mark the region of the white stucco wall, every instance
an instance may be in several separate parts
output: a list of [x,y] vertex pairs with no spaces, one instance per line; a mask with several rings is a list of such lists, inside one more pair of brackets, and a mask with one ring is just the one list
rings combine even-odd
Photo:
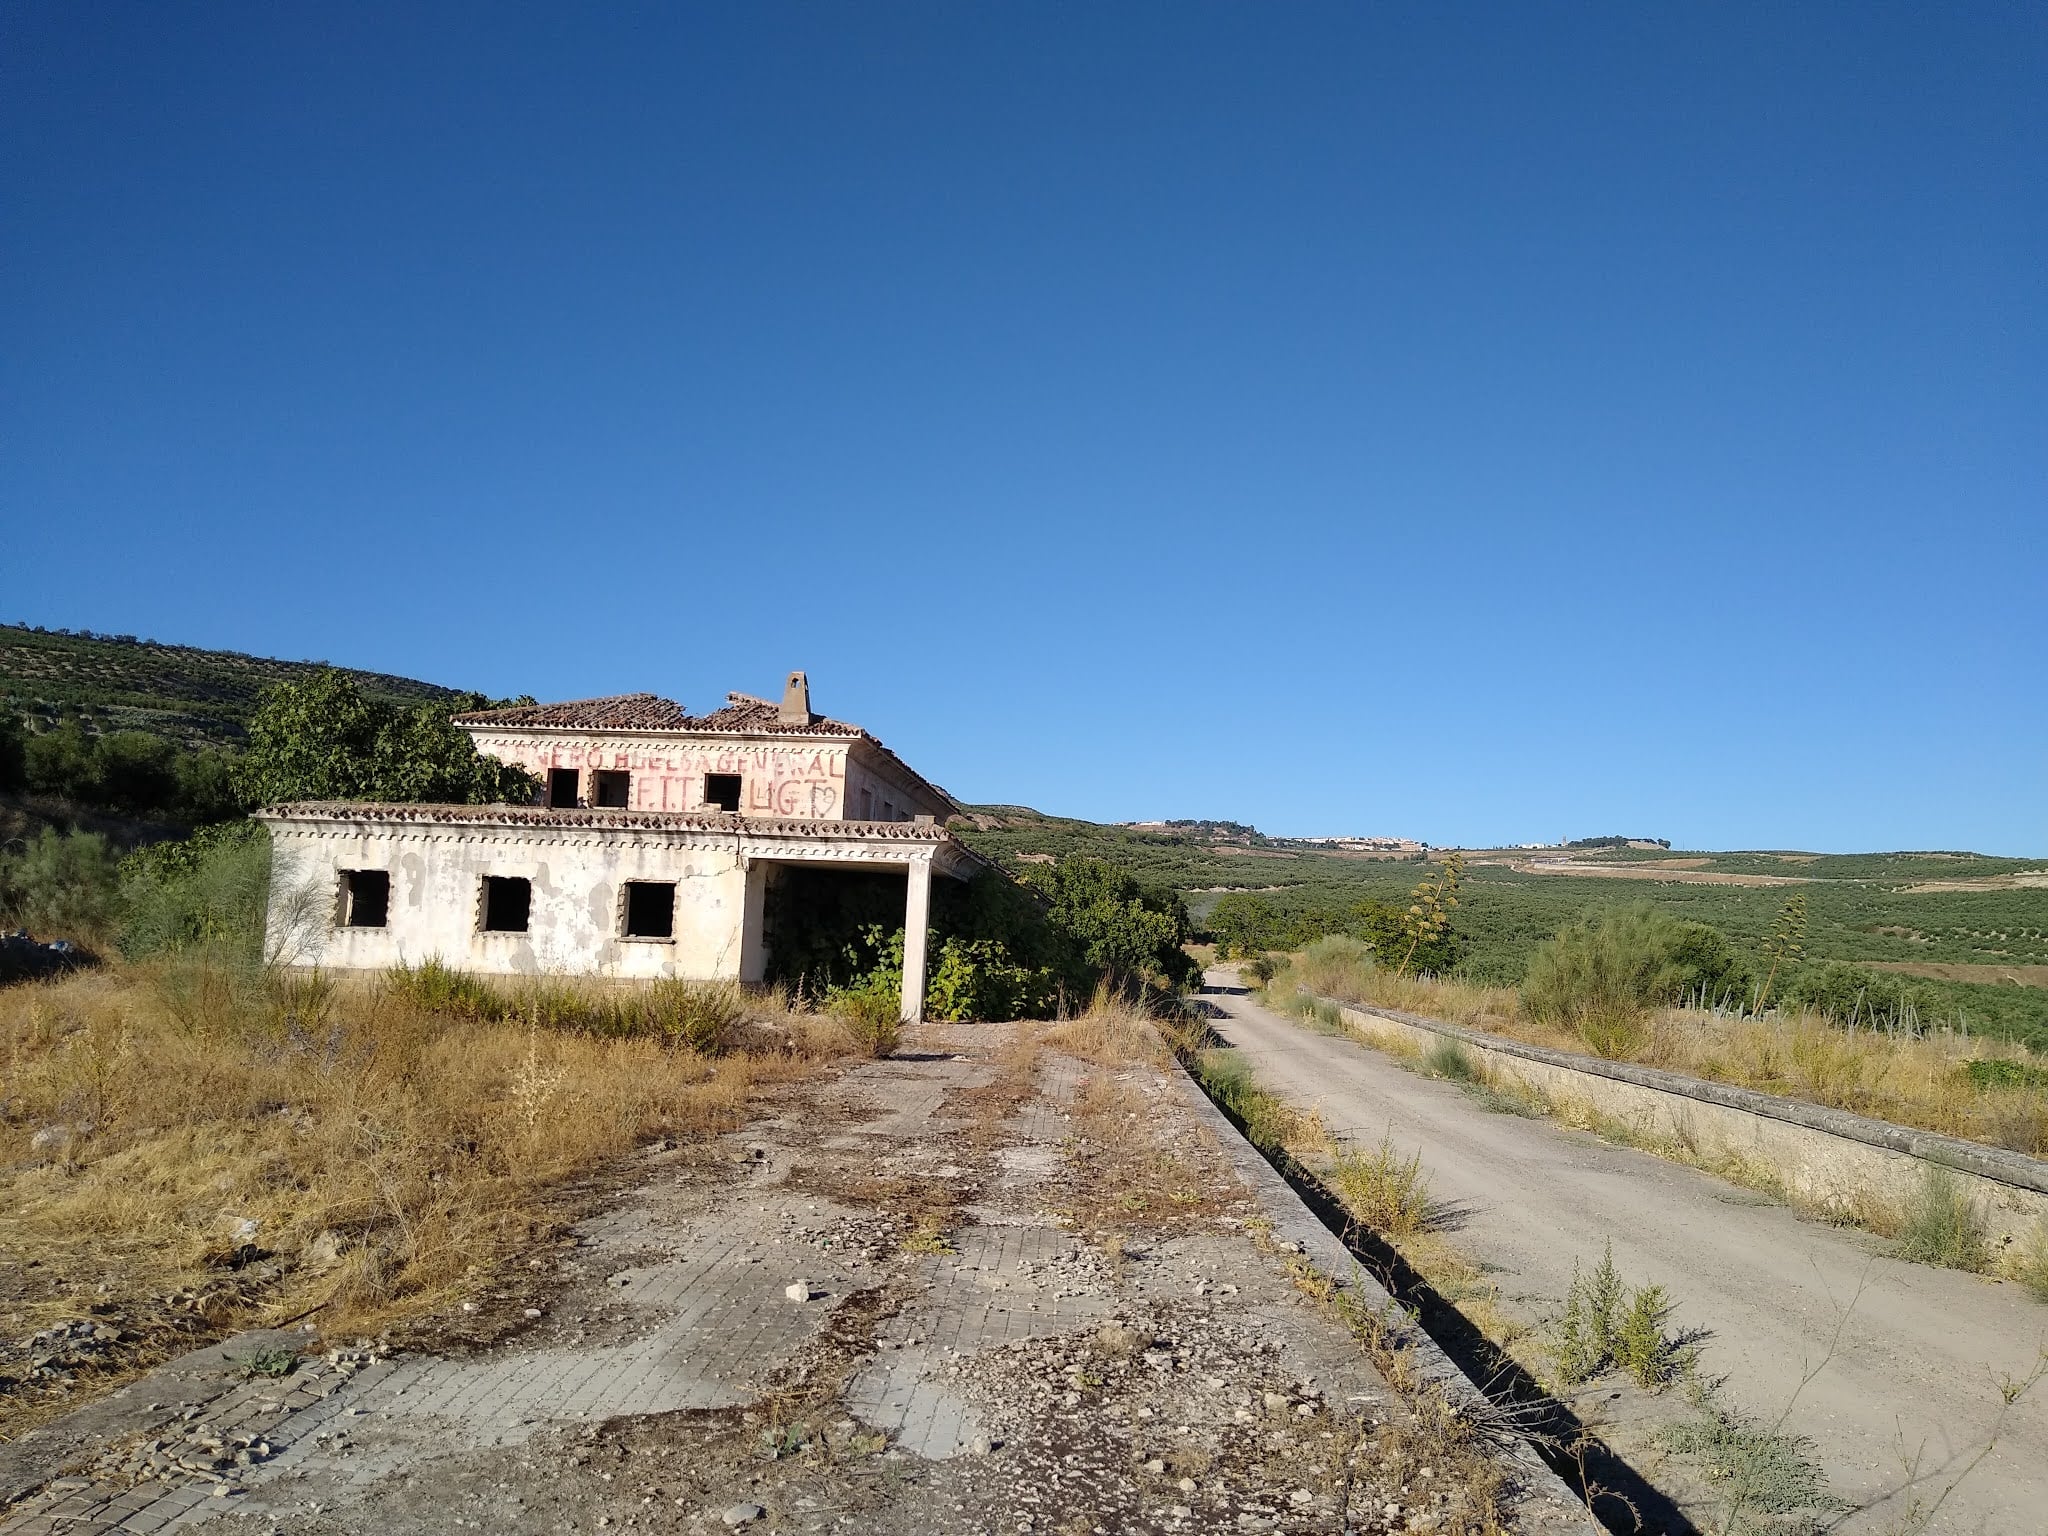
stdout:
[[[778,829],[740,833],[702,824],[620,826],[576,825],[579,815],[497,808],[510,824],[492,826],[493,808],[457,812],[463,821],[435,820],[432,813],[385,807],[389,815],[293,806],[264,814],[274,850],[268,943],[281,963],[337,969],[378,969],[436,958],[457,969],[492,974],[587,974],[627,978],[760,979],[762,967],[760,907],[767,870],[778,863],[902,869],[915,862],[963,873],[965,855],[933,828],[906,828],[900,837]],[[677,891],[673,939],[653,940],[621,936],[622,886],[630,880],[674,881]],[[387,924],[382,928],[340,927],[340,876],[347,870],[383,870],[391,878]],[[523,877],[532,883],[528,930],[522,934],[480,931],[481,882],[486,875]]]

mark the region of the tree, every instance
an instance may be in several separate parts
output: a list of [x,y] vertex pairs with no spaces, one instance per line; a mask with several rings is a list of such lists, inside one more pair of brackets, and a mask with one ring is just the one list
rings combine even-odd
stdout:
[[541,791],[539,781],[523,769],[478,753],[471,738],[451,721],[456,710],[482,707],[489,702],[477,695],[405,708],[370,698],[347,675],[331,670],[269,687],[249,724],[247,749],[234,768],[234,786],[246,804],[273,804],[295,800],[371,800],[441,803],[532,803]]
[[25,750],[25,774],[27,787],[35,794],[76,801],[92,801],[98,798],[98,778],[93,739],[88,733],[81,718],[70,715],[54,729],[28,738]]
[[111,931],[118,912],[118,858],[102,835],[81,831],[62,833],[45,826],[18,856],[0,853],[0,918],[38,933],[98,937]]
[[1193,930],[1184,901],[1177,893],[1149,889],[1121,867],[1096,859],[1069,858],[1049,867],[1035,866],[1024,879],[1048,898],[1047,922],[1071,936],[1088,966],[1119,986],[1150,981],[1183,990],[1199,979],[1199,966],[1183,949]]

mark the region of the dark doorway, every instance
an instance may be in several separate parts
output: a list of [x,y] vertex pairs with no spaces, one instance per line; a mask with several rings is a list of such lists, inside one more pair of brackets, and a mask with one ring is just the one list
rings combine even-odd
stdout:
[[487,876],[483,878],[482,929],[487,932],[527,932],[529,923],[531,886],[527,878]]
[[669,939],[673,938],[676,888],[673,882],[632,881],[625,884],[624,936],[636,938]]
[[627,808],[630,803],[630,774],[625,771],[597,771],[592,774],[592,805],[602,808]]
[[705,779],[704,800],[706,809],[714,808],[729,813],[737,813],[740,808],[742,789],[742,777],[736,774],[708,774]]
[[341,872],[341,925],[349,927],[381,928],[387,926],[390,876],[386,870],[348,870]]
[[548,777],[548,805],[555,807],[575,807],[579,800],[579,771],[574,769],[550,769]]
[[765,979],[801,987],[807,996],[817,997],[832,987],[845,985],[877,966],[893,935],[900,934],[905,923],[906,877],[901,871],[878,869],[838,869],[800,865],[773,865],[764,906]]

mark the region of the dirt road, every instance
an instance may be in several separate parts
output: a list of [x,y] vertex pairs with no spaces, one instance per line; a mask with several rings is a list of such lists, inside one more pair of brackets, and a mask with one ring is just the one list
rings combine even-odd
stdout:
[[1893,1261],[1871,1237],[1805,1221],[1781,1205],[1698,1172],[1549,1122],[1490,1112],[1453,1084],[1421,1076],[1357,1041],[1300,1027],[1255,1004],[1228,970],[1211,971],[1205,995],[1221,1012],[1216,1032],[1245,1056],[1262,1086],[1320,1110],[1339,1138],[1420,1150],[1434,1196],[1449,1210],[1450,1241],[1495,1274],[1507,1312],[1534,1325],[1556,1317],[1577,1263],[1596,1265],[1607,1242],[1625,1279],[1663,1284],[1679,1304],[1675,1324],[1711,1330],[1702,1368],[1727,1377],[1727,1399],[1770,1422],[1792,1407],[1784,1428],[1811,1438],[1836,1492],[1855,1507],[1836,1530],[1877,1533],[1940,1496],[1996,1431],[2000,1440],[1941,1505],[1929,1531],[2037,1536],[2048,1529],[2048,1381],[2000,1417],[1999,1373],[2024,1376],[2048,1342],[2048,1310],[2014,1285]]

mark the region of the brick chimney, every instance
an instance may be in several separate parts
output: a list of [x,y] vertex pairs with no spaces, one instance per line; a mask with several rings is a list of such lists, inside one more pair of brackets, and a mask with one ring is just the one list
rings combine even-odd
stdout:
[[788,675],[778,716],[779,723],[784,725],[809,726],[813,718],[810,706],[807,677],[803,671],[793,671]]

